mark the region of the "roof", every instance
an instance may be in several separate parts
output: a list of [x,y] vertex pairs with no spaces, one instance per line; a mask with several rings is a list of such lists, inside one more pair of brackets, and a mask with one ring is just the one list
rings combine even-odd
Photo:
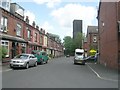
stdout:
[[98,33],[98,26],[88,26],[87,30],[87,34],[92,33]]
[[82,49],[75,49],[75,52],[84,52],[84,50]]
[[14,41],[18,42],[27,43],[23,38],[19,38],[19,37],[12,36],[5,34],[2,33],[2,35],[0,35],[0,39],[2,36],[2,40],[7,40]]

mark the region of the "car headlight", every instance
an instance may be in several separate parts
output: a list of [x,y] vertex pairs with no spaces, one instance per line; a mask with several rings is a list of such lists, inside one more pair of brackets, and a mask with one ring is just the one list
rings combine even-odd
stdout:
[[24,63],[24,61],[19,61],[19,63]]

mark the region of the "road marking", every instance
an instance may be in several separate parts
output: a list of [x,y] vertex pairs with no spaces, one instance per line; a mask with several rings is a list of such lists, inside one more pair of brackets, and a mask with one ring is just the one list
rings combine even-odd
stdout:
[[105,80],[114,81],[114,82],[118,82],[118,80],[111,79],[103,77],[102,77],[91,67],[87,64],[88,67],[96,74],[98,78]]

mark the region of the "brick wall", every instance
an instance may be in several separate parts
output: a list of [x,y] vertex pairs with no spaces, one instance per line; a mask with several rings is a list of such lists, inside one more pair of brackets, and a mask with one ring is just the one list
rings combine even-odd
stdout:
[[118,40],[117,33],[118,35],[117,29],[118,31],[117,24],[117,14],[116,10],[117,12],[116,3],[114,2],[102,2],[100,7],[99,18],[99,26],[100,42],[100,63],[101,63],[109,67],[116,68],[117,68],[118,64],[117,66],[118,62],[117,64],[118,60]]

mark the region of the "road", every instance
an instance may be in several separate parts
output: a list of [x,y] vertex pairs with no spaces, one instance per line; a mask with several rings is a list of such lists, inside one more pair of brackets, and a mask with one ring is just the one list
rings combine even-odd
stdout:
[[90,68],[87,64],[85,65],[74,65],[73,62],[73,57],[68,58],[62,57],[61,58],[57,58],[48,62],[48,64],[40,65],[39,65],[36,67],[32,67],[28,69],[18,69],[7,71],[2,73],[2,84],[3,88],[118,88],[118,82],[114,81],[106,80],[99,78]]

